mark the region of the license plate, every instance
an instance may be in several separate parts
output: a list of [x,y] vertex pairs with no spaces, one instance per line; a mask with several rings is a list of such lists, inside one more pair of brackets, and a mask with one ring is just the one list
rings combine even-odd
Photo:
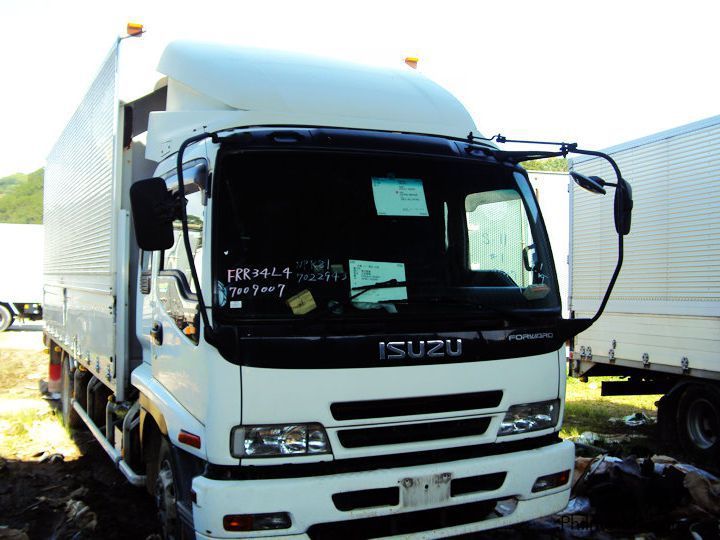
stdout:
[[450,499],[450,490],[452,475],[451,473],[440,473],[437,474],[419,477],[405,478],[399,481],[402,497],[402,505],[405,507],[421,507],[436,504]]

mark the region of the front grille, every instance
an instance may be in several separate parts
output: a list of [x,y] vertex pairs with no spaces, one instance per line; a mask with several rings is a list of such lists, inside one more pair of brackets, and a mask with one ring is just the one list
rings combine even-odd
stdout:
[[487,519],[497,504],[497,500],[490,500],[435,509],[403,513],[387,516],[360,519],[329,523],[317,524],[310,527],[307,532],[310,538],[314,540],[335,539],[339,538],[348,539],[374,538],[388,536],[416,533],[429,530],[444,528],[478,522]]
[[336,508],[341,511],[349,511],[358,509],[385,506],[397,506],[399,503],[399,487],[395,487],[374,489],[363,490],[333,494],[332,498]]
[[487,491],[493,491],[501,488],[506,478],[506,472],[499,472],[490,474],[454,479],[451,482],[451,496],[453,497],[465,494]]
[[334,403],[330,407],[334,420],[353,420],[400,416],[442,413],[493,408],[499,406],[503,396],[502,390],[459,394],[421,397]]
[[481,435],[485,433],[490,422],[490,417],[459,420],[413,424],[342,430],[338,431],[338,437],[343,447],[352,448],[409,443]]

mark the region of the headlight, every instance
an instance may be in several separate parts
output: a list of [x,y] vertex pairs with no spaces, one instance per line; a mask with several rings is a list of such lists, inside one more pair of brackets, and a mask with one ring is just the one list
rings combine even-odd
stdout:
[[559,400],[552,401],[518,405],[510,407],[503,420],[498,431],[498,436],[512,435],[541,430],[554,427],[557,423],[559,415]]
[[232,429],[230,439],[231,455],[238,458],[243,457],[270,457],[292,455],[312,455],[330,453],[330,448],[324,428],[320,424],[315,423],[311,424],[276,425],[260,426],[238,426]]

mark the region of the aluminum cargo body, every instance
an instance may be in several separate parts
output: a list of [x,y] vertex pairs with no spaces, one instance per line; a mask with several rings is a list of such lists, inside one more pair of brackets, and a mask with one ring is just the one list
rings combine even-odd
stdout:
[[[673,373],[691,373],[697,376],[720,378],[717,351],[720,345],[720,139],[720,115],[712,118],[607,149],[633,188],[634,205],[632,231],[625,239],[625,262],[605,313],[591,328],[575,339],[575,354],[597,363],[614,363],[619,366],[640,367]],[[612,196],[599,197],[574,186],[571,191],[570,306],[578,318],[592,316],[601,300],[615,263],[617,251],[617,237],[612,225],[599,218],[611,211]],[[614,175],[605,161],[597,158],[580,158],[571,161],[572,170],[614,181]]]
[[44,183],[44,218],[45,228],[44,297],[46,329],[52,339],[59,343],[106,385],[117,391],[118,376],[126,381],[125,365],[131,332],[127,330],[130,223],[129,215],[123,204],[122,137],[118,135],[122,128],[121,109],[117,94],[118,55],[116,47],[106,59],[97,76],[48,157]]

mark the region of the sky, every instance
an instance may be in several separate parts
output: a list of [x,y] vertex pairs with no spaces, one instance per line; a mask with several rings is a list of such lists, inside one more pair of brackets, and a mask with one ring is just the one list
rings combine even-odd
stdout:
[[127,21],[143,23],[147,32],[141,39],[148,52],[140,60],[154,67],[165,44],[174,39],[194,39],[304,52],[366,63],[402,66],[405,56],[418,56],[420,71],[453,92],[465,104],[483,135],[501,133],[509,138],[579,142],[581,147],[599,149],[720,114],[719,26],[720,2],[618,1],[459,1],[431,2],[394,0],[353,2],[331,1],[167,1],[0,0],[0,75],[0,177],[16,172],[30,172],[44,165],[45,158],[85,92],[116,37],[124,32]]

